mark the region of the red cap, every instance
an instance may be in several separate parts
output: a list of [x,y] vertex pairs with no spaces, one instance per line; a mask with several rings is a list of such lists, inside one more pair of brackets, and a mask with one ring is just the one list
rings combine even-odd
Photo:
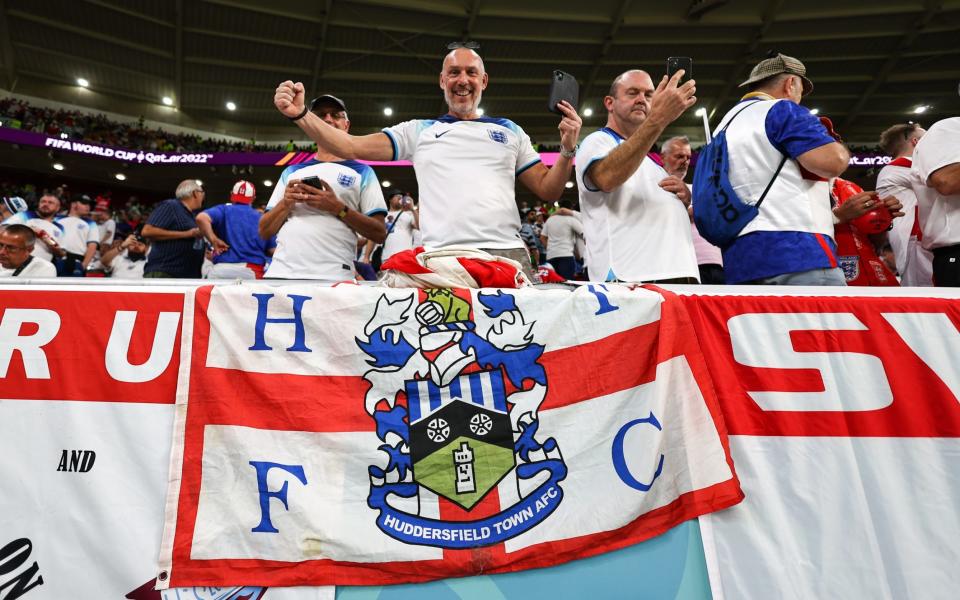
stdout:
[[96,202],[94,207],[93,212],[97,212],[110,213],[110,201],[105,198],[98,198]]
[[253,184],[247,181],[240,180],[233,187],[231,195],[231,202],[243,204],[251,204],[256,196],[255,188]]

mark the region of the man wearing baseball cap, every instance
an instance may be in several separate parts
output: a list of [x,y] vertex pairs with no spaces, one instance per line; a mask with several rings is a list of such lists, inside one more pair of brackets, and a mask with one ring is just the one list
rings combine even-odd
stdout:
[[213,267],[206,277],[212,279],[262,279],[267,256],[272,255],[276,243],[275,236],[265,240],[258,235],[259,212],[253,209],[251,205],[256,197],[255,186],[248,181],[240,180],[233,186],[230,198],[231,203],[217,205],[200,213],[196,218],[198,227],[213,248]]
[[15,214],[28,209],[28,206],[26,202],[23,198],[15,196],[3,197],[0,203],[0,223],[11,217]]
[[816,116],[800,105],[801,99],[814,89],[802,62],[790,56],[775,54],[757,64],[742,85],[748,93],[721,120],[717,130],[725,127],[729,164],[728,177],[743,203],[754,204],[767,191],[758,214],[722,252],[726,283],[786,285],[846,285],[843,273],[838,267],[828,179],[840,175],[847,168],[849,153]]
[[[382,243],[386,236],[384,217],[387,212],[380,184],[372,168],[355,160],[347,160],[320,146],[311,160],[286,167],[280,177],[260,222],[260,236],[277,236],[277,249],[267,273],[267,278],[288,279],[314,279],[337,281],[354,279],[358,235],[375,243]],[[322,95],[309,103],[308,111],[324,125],[344,133],[349,131],[350,123],[343,100],[331,95]]]

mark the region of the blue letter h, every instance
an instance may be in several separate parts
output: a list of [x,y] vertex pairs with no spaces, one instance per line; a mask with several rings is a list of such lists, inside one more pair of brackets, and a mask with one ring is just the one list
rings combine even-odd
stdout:
[[305,344],[305,329],[302,317],[303,304],[312,297],[291,294],[287,297],[293,300],[293,318],[271,318],[267,316],[268,303],[274,294],[252,294],[258,301],[258,312],[255,327],[255,344],[247,349],[252,350],[273,350],[265,343],[264,332],[267,323],[290,323],[295,325],[295,343],[286,350],[292,352],[313,352]]

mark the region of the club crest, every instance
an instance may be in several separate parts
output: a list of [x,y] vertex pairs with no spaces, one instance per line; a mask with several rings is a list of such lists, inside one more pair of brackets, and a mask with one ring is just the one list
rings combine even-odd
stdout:
[[508,140],[507,135],[502,131],[493,129],[489,129],[488,134],[491,140],[501,144],[507,144]]
[[351,186],[356,182],[356,177],[348,175],[342,173],[337,176],[337,181],[339,185],[346,188]]
[[[568,472],[554,439],[537,440],[538,409],[547,391],[546,373],[540,361],[544,347],[532,340],[532,323],[526,322],[512,295],[501,291],[493,294],[463,290],[424,290],[394,299],[382,294],[358,344],[372,368],[363,375],[371,386],[365,398],[366,410],[375,423],[383,461],[369,466],[370,490],[368,505],[379,512],[376,525],[386,534],[406,543],[447,548],[468,548],[499,543],[529,530],[547,518],[563,499],[560,484]],[[466,520],[445,521],[437,517],[436,503],[448,502],[469,515]],[[475,311],[482,311],[482,333],[478,328]]]

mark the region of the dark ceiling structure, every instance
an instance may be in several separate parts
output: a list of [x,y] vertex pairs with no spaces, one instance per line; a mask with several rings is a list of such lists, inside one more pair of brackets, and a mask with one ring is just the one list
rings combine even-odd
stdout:
[[[666,56],[692,56],[700,101],[715,121],[741,96],[737,85],[768,51],[775,50],[804,60],[816,88],[806,104],[831,117],[846,140],[867,145],[888,125],[909,120],[928,122],[960,113],[960,0],[879,0],[848,2],[829,0],[695,0],[691,2],[654,2],[634,0],[555,0],[548,2],[503,0],[65,0],[0,0],[0,85],[19,93],[64,101],[88,107],[261,140],[302,139],[299,130],[286,123],[272,107],[273,89],[285,78],[303,81],[311,93],[332,92],[346,100],[355,132],[371,132],[401,120],[445,113],[438,81],[440,62],[450,41],[478,41],[491,80],[482,103],[487,115],[507,116],[522,125],[536,142],[555,143],[557,118],[545,109],[550,72],[558,68],[575,75],[581,83],[582,108],[594,111],[585,121],[585,132],[604,125],[602,98],[613,77],[629,68],[645,68],[656,77],[664,72]],[[702,125],[690,111],[669,130],[702,140]],[[88,90],[76,86],[78,76],[90,81]],[[160,104],[165,95],[173,101],[173,108]],[[226,110],[226,102],[236,103],[236,111]],[[928,106],[921,115],[913,112],[917,106]]]

